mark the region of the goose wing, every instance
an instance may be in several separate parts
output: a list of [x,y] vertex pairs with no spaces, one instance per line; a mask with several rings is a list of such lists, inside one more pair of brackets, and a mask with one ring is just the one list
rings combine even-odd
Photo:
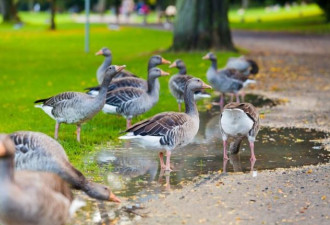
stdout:
[[185,85],[188,80],[192,78],[192,76],[186,75],[182,75],[178,76],[174,79],[172,84],[174,88],[183,93],[184,93]]
[[238,80],[242,82],[245,82],[248,78],[249,77],[243,74],[237,70],[233,69],[225,69],[224,72],[228,77]]
[[248,103],[235,103],[233,102],[228,104],[223,108],[228,109],[232,109],[237,108],[242,110],[252,119],[254,123],[252,128],[249,133],[249,135],[254,136],[256,136],[258,132],[260,127],[260,123],[259,114],[255,107],[252,104]]
[[106,104],[107,104],[119,107],[120,106],[123,104],[127,103],[136,99],[140,97],[144,94],[145,94],[145,91],[141,89],[130,87],[123,87],[125,88],[121,88],[108,92],[107,95],[106,100]]
[[185,124],[188,120],[186,113],[167,112],[158,114],[153,117],[140,122],[134,125],[130,128],[125,131],[128,132],[132,132],[136,135],[147,136],[162,136],[160,141],[162,145],[172,145],[171,141],[176,134],[176,131]]
[[117,78],[132,77],[138,77],[136,75],[126,70],[122,70],[121,72],[117,73],[115,77],[113,78]]
[[37,100],[33,103],[43,103],[43,105],[49,106],[53,106],[52,107],[61,102],[64,102],[80,96],[85,95],[85,94],[77,92],[64,92],[57,95],[53,96],[49,98]]
[[144,80],[140,78],[134,77],[129,77],[125,78],[119,78],[110,83],[109,88],[108,86],[108,91],[110,91],[123,87],[130,87],[143,88],[143,89],[147,88],[147,82]]

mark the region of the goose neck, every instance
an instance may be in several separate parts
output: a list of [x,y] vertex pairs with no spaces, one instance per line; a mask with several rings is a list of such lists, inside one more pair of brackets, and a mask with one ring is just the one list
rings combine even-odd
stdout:
[[148,89],[147,93],[150,95],[153,95],[157,93],[158,90],[159,92],[159,87],[160,85],[158,79],[159,78],[148,78]]
[[195,116],[197,115],[198,117],[198,112],[196,104],[194,100],[194,92],[190,89],[187,86],[185,89],[184,99],[185,105],[185,113],[189,114],[187,115]]
[[182,75],[186,75],[187,73],[186,67],[184,66],[180,67],[179,68],[179,74]]
[[216,70],[217,70],[217,59],[211,59],[211,67]]

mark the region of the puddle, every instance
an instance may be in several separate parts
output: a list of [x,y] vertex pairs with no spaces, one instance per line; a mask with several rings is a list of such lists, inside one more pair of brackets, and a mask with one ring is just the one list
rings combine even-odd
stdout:
[[[283,102],[279,99],[272,99],[265,97],[267,96],[252,94],[246,94],[245,97],[245,102],[248,102],[259,108],[264,107],[273,107],[282,103]],[[229,101],[230,103],[230,97],[229,95],[225,95],[225,103],[226,105]],[[219,106],[213,106],[212,109],[213,112],[218,112],[219,110]],[[214,102],[218,103],[220,98],[221,97],[216,97],[212,99],[212,102]],[[236,100],[236,97],[235,98]]]
[[[133,142],[124,142],[119,146],[101,147],[99,152],[95,155],[94,160],[100,167],[107,168],[112,168],[112,171],[105,169],[101,170],[105,172],[100,176],[104,178],[104,183],[109,185],[117,195],[127,200],[124,204],[129,207],[138,206],[152,199],[163,198],[170,190],[181,188],[184,183],[193,179],[197,176],[206,174],[223,169],[223,154],[222,142],[220,138],[219,125],[219,114],[213,114],[209,112],[200,112],[201,123],[200,130],[193,142],[184,148],[173,152],[171,159],[174,169],[169,176],[162,174],[159,167],[158,153],[144,149]],[[294,167],[329,162],[330,154],[321,145],[318,141],[327,137],[327,134],[313,130],[303,129],[285,129],[262,128],[259,133],[255,145],[255,152],[257,160],[254,166],[254,170],[258,170]],[[89,212],[89,220],[86,219],[86,213],[79,213],[76,219],[82,220],[86,225],[88,220],[96,222],[111,220],[119,220],[119,224],[128,221],[135,220],[142,217],[133,213],[127,213],[127,208],[115,208],[114,204],[95,202],[89,201],[89,205],[84,210]],[[250,152],[247,141],[243,141],[240,153],[236,155],[231,155],[227,165],[227,172],[245,172],[250,171]]]

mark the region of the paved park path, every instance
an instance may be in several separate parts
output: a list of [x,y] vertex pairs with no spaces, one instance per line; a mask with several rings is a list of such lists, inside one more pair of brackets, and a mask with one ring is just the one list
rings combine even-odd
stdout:
[[[309,166],[301,168],[281,169],[273,171],[258,171],[258,176],[253,178],[251,174],[214,174],[185,186],[182,190],[176,190],[166,197],[146,203],[144,211],[148,216],[135,221],[139,224],[277,224],[330,224],[330,166],[328,165]],[[282,104],[267,110],[262,121],[262,126],[281,127],[296,127],[313,128],[329,132],[330,100],[330,36],[311,36],[281,33],[262,33],[239,31],[233,31],[234,43],[243,48],[249,49],[249,57],[256,59],[260,66],[260,73],[256,78],[259,82],[248,91],[264,95],[281,100]],[[330,150],[329,138],[324,144]]]

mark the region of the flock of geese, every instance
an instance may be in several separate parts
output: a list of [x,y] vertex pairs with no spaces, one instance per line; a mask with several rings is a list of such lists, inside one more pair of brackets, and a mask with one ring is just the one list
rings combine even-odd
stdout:
[[[187,74],[187,70],[183,61],[179,59],[171,63],[158,55],[152,56],[149,60],[147,69],[148,79],[144,80],[125,70],[125,66],[112,65],[112,54],[108,48],[103,48],[95,54],[105,56],[104,61],[97,71],[98,86],[87,88],[87,93],[75,92],[64,92],[51,97],[35,101],[36,107],[40,108],[47,114],[56,121],[55,130],[55,139],[57,139],[61,123],[76,124],[77,128],[77,141],[80,141],[81,124],[91,119],[101,110],[105,113],[122,115],[126,120],[126,134],[119,139],[135,139],[148,148],[158,153],[162,170],[171,171],[170,162],[171,153],[175,149],[186,145],[192,141],[199,129],[199,115],[195,100],[211,97],[203,90],[212,88],[221,93],[219,104],[222,110],[220,121],[220,129],[223,141],[224,160],[228,160],[227,151],[227,138],[234,138],[233,152],[238,152],[242,140],[247,136],[251,150],[251,161],[255,161],[254,142],[259,129],[259,115],[255,107],[248,103],[240,103],[239,93],[246,84],[256,82],[247,78],[251,75],[258,73],[258,67],[256,63],[243,57],[229,59],[225,68],[218,70],[216,56],[211,52],[202,58],[211,61],[211,65],[206,74],[210,85],[206,84],[200,79]],[[76,209],[71,192],[71,188],[84,191],[88,196],[96,199],[117,202],[121,201],[111,191],[109,187],[89,181],[81,172],[72,166],[62,146],[54,139],[42,133],[29,131],[21,131],[6,135],[0,135],[0,210],[0,223],[6,225],[35,224],[65,224]],[[150,110],[159,100],[160,85],[157,79],[170,74],[158,68],[162,64],[170,64],[170,68],[175,67],[180,71],[169,79],[169,88],[171,93],[177,101],[179,112],[163,112],[132,125],[131,119]],[[224,95],[227,93],[236,95],[236,102],[232,102],[224,106]],[[185,111],[181,112],[181,103],[185,104]],[[164,163],[164,151],[166,151],[166,162]]]

